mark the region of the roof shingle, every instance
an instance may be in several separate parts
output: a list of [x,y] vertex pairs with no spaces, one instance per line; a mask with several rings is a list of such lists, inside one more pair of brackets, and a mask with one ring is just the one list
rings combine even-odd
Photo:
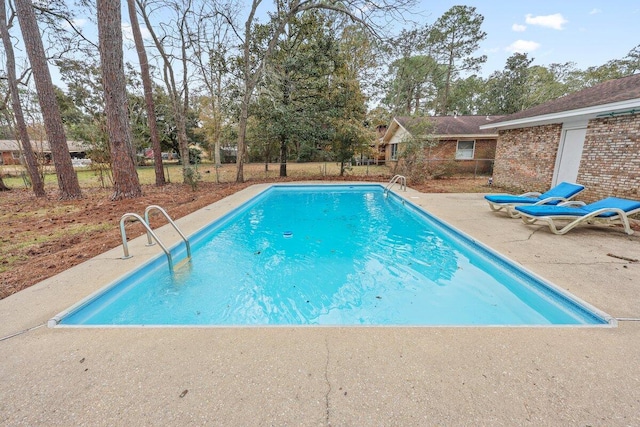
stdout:
[[496,123],[528,118],[598,106],[635,99],[640,99],[640,74],[637,74],[618,79],[610,80],[580,91],[569,94],[548,102],[539,105],[501,118],[494,121]]
[[482,130],[478,126],[489,123],[494,119],[504,117],[502,116],[494,116],[460,115],[458,116],[410,117],[396,117],[395,119],[406,129],[413,134],[415,130],[421,129],[427,120],[432,123],[434,127],[428,132],[436,135],[468,135],[491,134],[495,134],[495,131],[490,129]]

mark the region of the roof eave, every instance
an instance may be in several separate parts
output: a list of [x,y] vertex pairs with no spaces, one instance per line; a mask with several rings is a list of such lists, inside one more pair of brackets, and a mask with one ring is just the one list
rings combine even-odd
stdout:
[[493,134],[442,134],[432,135],[432,137],[439,139],[453,139],[464,138],[483,139],[481,138],[488,139],[493,139],[498,138],[498,133]]
[[599,115],[619,112],[630,109],[640,108],[640,98],[637,98],[618,102],[587,107],[578,109],[546,114],[501,122],[495,123],[491,123],[478,127],[481,129],[505,129],[527,127],[562,122],[568,119],[584,118],[589,119],[595,118]]
[[393,118],[391,123],[382,138],[382,142],[383,144],[387,144],[393,135],[394,134],[396,133],[398,129],[404,129],[406,132],[411,133],[395,118]]

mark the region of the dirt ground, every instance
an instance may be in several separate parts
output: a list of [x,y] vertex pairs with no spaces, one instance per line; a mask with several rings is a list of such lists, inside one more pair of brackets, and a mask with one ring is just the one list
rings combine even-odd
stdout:
[[[163,207],[174,220],[206,206],[259,181],[254,180],[241,184],[224,184],[202,183],[195,192],[188,186],[180,184],[170,184],[160,188],[150,185],[143,186],[144,195],[140,198],[116,201],[110,201],[111,189],[83,188],[84,199],[72,201],[57,201],[57,192],[51,191],[46,199],[37,199],[29,190],[19,189],[0,193],[0,299],[17,292],[121,244],[119,221],[124,213],[132,212],[142,214],[147,206],[154,204]],[[479,192],[489,190],[484,185],[487,180],[483,179],[460,179],[431,181],[421,186],[413,186],[425,192]],[[127,237],[134,238],[144,233],[144,228],[134,222],[127,222]],[[152,215],[151,224],[154,228],[167,223],[160,215]],[[370,176],[368,180],[385,182],[389,178]],[[328,179],[322,177],[308,179]]]

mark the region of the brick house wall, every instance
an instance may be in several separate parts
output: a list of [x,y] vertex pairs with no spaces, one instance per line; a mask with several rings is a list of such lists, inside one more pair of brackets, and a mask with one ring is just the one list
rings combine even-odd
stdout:
[[585,185],[586,189],[581,195],[581,199],[589,202],[610,196],[614,196],[640,200],[640,114],[628,115],[590,120],[588,124],[578,176],[578,182]]
[[9,165],[19,165],[20,163],[20,159],[18,158],[14,158],[14,154],[15,153],[11,152],[6,151],[8,152],[1,152],[0,155],[0,164]]
[[[428,164],[428,168],[431,169],[451,162],[455,162],[455,169],[456,173],[481,173],[486,174],[491,173],[496,153],[497,139],[475,139],[474,159],[470,160],[455,160],[457,148],[458,139],[440,139],[435,147],[424,147],[424,159]],[[394,166],[399,162],[390,160],[391,156],[391,148],[389,143],[385,148],[386,152],[386,163],[390,165]],[[401,151],[403,147],[403,143],[399,143],[399,150]]]
[[436,162],[443,163],[454,161],[456,164],[456,171],[459,173],[486,173],[490,172],[493,165],[493,159],[495,158],[497,141],[496,139],[475,139],[474,160],[456,160],[455,158],[457,149],[458,139],[440,139],[438,143],[435,147],[428,147],[424,148],[426,161],[433,161],[433,166]]
[[549,189],[552,183],[557,153],[562,131],[562,123],[507,130],[500,130],[495,155],[496,159],[493,172],[493,181],[495,185],[514,191],[538,191],[543,192]]
[[496,155],[497,139],[476,139],[474,157],[475,160],[471,161],[464,161],[467,165],[469,172],[474,171],[476,172],[491,173],[493,169],[495,156]]

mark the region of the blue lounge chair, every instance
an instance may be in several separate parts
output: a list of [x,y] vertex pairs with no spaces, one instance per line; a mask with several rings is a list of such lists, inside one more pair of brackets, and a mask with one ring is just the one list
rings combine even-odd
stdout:
[[[584,202],[572,201],[561,203],[557,205],[515,206],[515,210],[519,212],[525,224],[533,224],[538,221],[543,221],[547,223],[551,231],[556,234],[564,234],[580,224],[585,223],[589,224],[597,222],[602,222],[610,224],[622,224],[626,233],[630,235],[634,232],[630,226],[628,216],[640,212],[640,201],[611,197],[609,197],[590,204],[584,204]],[[569,223],[560,228],[556,226],[556,221],[569,221]]]
[[488,201],[490,208],[494,211],[499,211],[504,209],[507,214],[514,218],[520,217],[520,213],[514,210],[514,206],[525,205],[553,205],[570,200],[586,188],[579,184],[566,182],[562,182],[544,193],[534,192],[530,192],[519,195],[503,194],[493,194],[485,195],[484,198]]

